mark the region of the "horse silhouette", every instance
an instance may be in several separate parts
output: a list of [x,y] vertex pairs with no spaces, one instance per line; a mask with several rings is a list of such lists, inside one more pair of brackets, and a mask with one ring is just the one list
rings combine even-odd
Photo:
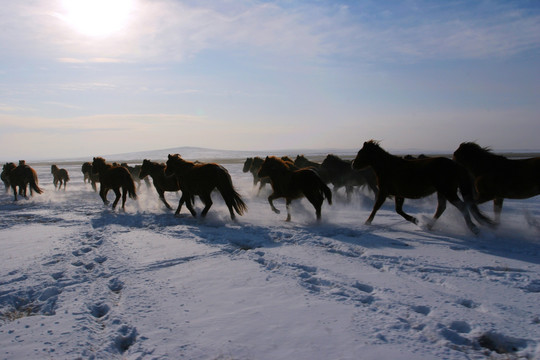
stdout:
[[302,169],[298,169],[291,163],[275,157],[269,157],[267,156],[260,168],[258,175],[261,177],[266,176],[270,178],[273,192],[267,199],[273,211],[278,214],[281,212],[273,205],[273,200],[283,197],[286,199],[287,216],[286,221],[291,221],[290,205],[292,200],[304,197],[314,206],[317,220],[320,221],[322,204],[325,198],[331,206],[332,202],[332,193],[328,187],[314,170],[308,168]]
[[214,163],[197,163],[188,161],[181,158],[179,154],[169,155],[166,165],[166,175],[175,175],[179,184],[182,195],[177,209],[175,215],[179,214],[182,206],[185,203],[192,216],[196,217],[197,214],[193,207],[193,200],[195,195],[199,196],[205,206],[201,213],[202,218],[206,215],[213,203],[211,197],[211,193],[215,188],[219,191],[225,202],[229,210],[231,219],[235,220],[235,210],[238,215],[243,215],[247,210],[247,206],[240,196],[234,188],[231,177],[227,170],[223,167]]
[[[445,210],[447,201],[459,209],[468,227],[476,235],[479,231],[470,218],[469,207],[478,220],[489,224],[491,222],[478,209],[472,200],[472,188],[465,169],[451,159],[440,157],[413,160],[406,160],[400,157],[392,155],[381,148],[378,142],[372,140],[364,143],[352,164],[353,168],[360,169],[370,166],[376,174],[378,186],[378,191],[374,207],[365,224],[371,224],[377,211],[382,205],[388,196],[395,196],[395,211],[411,223],[418,224],[418,220],[403,211],[404,198],[422,198],[436,192],[438,201],[437,208],[432,220],[427,226],[429,230]],[[459,188],[466,201],[461,200],[457,195]]]
[[60,190],[63,184],[63,186],[65,191],[67,182],[70,180],[69,175],[67,170],[63,168],[59,169],[57,165],[53,164],[52,166],[51,164],[51,173],[53,176],[53,183],[56,189]]
[[17,201],[17,186],[19,189],[19,195],[27,197],[27,186],[29,187],[31,196],[32,196],[34,192],[40,194],[44,192],[38,185],[38,177],[36,171],[32,168],[26,164],[24,160],[20,160],[18,166],[13,167],[9,166],[10,170],[8,170],[6,175],[9,183],[14,193],[14,200]]
[[172,191],[176,192],[180,190],[180,186],[176,177],[174,174],[167,176],[165,173],[166,164],[154,162],[146,159],[144,159],[140,169],[139,175],[141,179],[147,179],[147,176],[151,176],[154,187],[158,193],[160,199],[165,205],[168,209],[172,209],[172,208],[165,199],[164,194],[165,191]]
[[526,199],[540,194],[540,157],[529,158],[525,159],[509,159],[501,155],[497,155],[491,152],[490,148],[483,148],[473,142],[463,142],[453,154],[454,160],[463,165],[469,171],[472,176],[475,190],[475,200],[480,203],[492,200],[494,205],[495,222],[499,223],[504,199]]
[[[121,166],[116,166],[106,163],[105,159],[101,157],[93,157],[92,172],[99,175],[100,189],[99,194],[104,204],[108,206],[107,194],[109,190],[113,190],[116,196],[112,206],[114,210],[122,196],[122,209],[125,209],[125,204],[128,193],[130,198],[135,199],[137,198],[134,182],[128,170]],[[120,189],[122,189],[122,194],[120,190]]]

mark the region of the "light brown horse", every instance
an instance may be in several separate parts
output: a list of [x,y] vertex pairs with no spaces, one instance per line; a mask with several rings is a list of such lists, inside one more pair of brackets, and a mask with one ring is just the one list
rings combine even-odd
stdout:
[[304,169],[296,169],[293,164],[272,156],[265,159],[259,171],[259,177],[266,176],[270,178],[273,192],[267,199],[273,211],[279,214],[280,212],[273,204],[273,200],[283,197],[286,199],[287,216],[286,221],[291,221],[290,205],[292,200],[304,197],[314,206],[317,220],[321,220],[321,210],[323,201],[326,198],[329,204],[332,205],[332,193],[328,187],[314,170],[306,168]]
[[[476,206],[472,201],[472,188],[465,169],[450,159],[442,157],[436,157],[411,161],[392,155],[381,148],[378,142],[372,140],[365,143],[353,162],[352,166],[356,169],[362,169],[370,166],[374,171],[377,177],[378,191],[374,207],[365,224],[371,223],[377,211],[382,205],[388,196],[394,196],[396,212],[409,221],[417,225],[419,220],[403,211],[404,198],[421,198],[437,192],[438,206],[433,218],[427,226],[429,230],[445,210],[447,200],[461,212],[469,229],[476,234],[480,231],[472,221],[469,212],[470,207],[476,219],[483,222],[490,223],[488,219],[480,213]],[[459,188],[466,201],[462,201],[457,195]]]
[[32,168],[30,166],[26,165],[24,160],[19,161],[19,166],[14,167],[10,167],[11,169],[7,174],[8,181],[14,193],[14,200],[17,201],[17,186],[19,189],[19,195],[27,197],[27,186],[29,186],[31,195],[35,192],[39,194],[43,193],[43,191],[38,185],[38,179],[36,171]]
[[[93,157],[92,169],[93,173],[99,175],[100,189],[99,193],[102,200],[105,205],[108,205],[107,194],[109,190],[114,190],[116,197],[113,203],[112,207],[114,210],[122,194],[122,209],[125,209],[125,205],[127,194],[133,199],[137,198],[134,182],[128,170],[121,166],[116,166],[106,163],[105,159],[101,157]],[[121,195],[120,188],[122,188],[122,193]]]
[[165,171],[166,165],[162,163],[153,162],[149,160],[145,159],[141,165],[139,176],[142,180],[148,176],[152,177],[153,184],[155,188],[158,193],[160,199],[165,205],[168,209],[172,209],[172,208],[165,199],[164,194],[165,191],[172,191],[176,192],[180,190],[180,186],[177,179],[175,175],[173,174],[169,176],[165,175]]
[[469,170],[473,178],[475,192],[475,200],[479,203],[493,200],[494,204],[495,222],[499,223],[504,198],[515,199],[526,199],[540,194],[540,157],[529,158],[525,159],[509,159],[501,155],[497,155],[491,152],[489,148],[483,148],[473,142],[463,142],[453,154],[455,160]]
[[205,206],[201,214],[204,218],[212,205],[211,192],[217,188],[221,194],[230,212],[231,219],[235,220],[235,212],[242,216],[247,209],[247,206],[234,188],[231,177],[227,170],[218,164],[212,163],[196,163],[184,160],[177,154],[173,155],[169,154],[166,166],[166,175],[174,174],[178,181],[182,194],[178,207],[175,214],[179,213],[184,202],[192,215],[196,218],[197,214],[193,207],[193,200],[195,195],[199,196]]
[[67,182],[70,180],[69,175],[67,170],[63,168],[58,168],[58,166],[54,164],[52,165],[51,166],[51,173],[53,176],[53,183],[56,189],[60,190],[63,184],[65,191]]

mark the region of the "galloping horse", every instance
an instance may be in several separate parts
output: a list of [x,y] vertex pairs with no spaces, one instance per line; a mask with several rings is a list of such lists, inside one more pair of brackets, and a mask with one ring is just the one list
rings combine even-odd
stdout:
[[291,221],[290,205],[292,200],[304,197],[314,206],[317,220],[321,220],[321,208],[325,197],[329,204],[332,205],[332,194],[330,190],[315,171],[307,168],[303,169],[297,169],[289,163],[276,157],[266,157],[258,173],[260,177],[266,176],[270,178],[273,192],[267,199],[273,211],[279,214],[280,212],[273,204],[273,200],[279,198],[284,197],[286,200],[287,216],[286,221]]
[[487,148],[483,148],[473,142],[463,142],[453,154],[454,160],[463,165],[472,174],[476,193],[475,200],[479,203],[493,200],[494,204],[495,222],[499,223],[504,198],[515,199],[526,199],[540,194],[540,157],[524,159],[509,159],[503,156],[494,154]]
[[125,209],[126,196],[129,194],[130,198],[135,199],[137,198],[134,182],[128,170],[121,166],[115,166],[106,163],[105,159],[101,157],[93,157],[92,169],[93,173],[99,175],[100,189],[99,194],[105,205],[108,205],[107,195],[108,191],[112,189],[115,193],[116,197],[112,207],[114,210],[121,197],[120,187],[122,189],[122,209]]
[[92,172],[92,163],[88,162],[84,162],[82,166],[81,170],[84,176],[84,180],[83,178],[84,183],[89,182],[90,182],[94,191],[97,191],[97,188],[96,183],[99,182],[99,175]]
[[321,167],[324,171],[328,182],[332,183],[335,191],[344,186],[346,190],[347,199],[350,200],[351,195],[355,186],[363,186],[367,185],[376,195],[378,191],[376,181],[376,177],[372,169],[368,168],[359,170],[351,168],[351,161],[344,160],[333,154],[329,154],[322,162]]
[[158,193],[160,199],[165,205],[168,209],[172,209],[172,208],[165,199],[164,194],[165,191],[179,191],[180,187],[177,179],[175,175],[166,176],[165,171],[166,165],[161,163],[153,162],[149,160],[145,159],[142,164],[139,175],[140,179],[145,179],[148,175],[152,177],[154,187]]
[[[402,208],[405,198],[421,198],[437,192],[438,204],[437,209],[432,220],[428,225],[428,229],[431,229],[435,222],[445,210],[447,200],[459,209],[463,216],[469,229],[476,235],[479,231],[470,218],[469,207],[479,221],[489,223],[489,219],[482,215],[472,201],[472,188],[465,169],[455,162],[447,158],[441,157],[436,157],[411,161],[392,155],[381,148],[378,142],[372,140],[365,143],[353,162],[353,168],[360,169],[371,166],[377,176],[378,190],[375,204],[366,224],[371,223],[377,211],[382,205],[388,196],[395,196],[395,211],[408,221],[418,224],[418,220],[414,217],[405,213]],[[458,187],[467,202],[462,201],[457,194]]]
[[17,201],[17,187],[19,187],[19,195],[26,197],[27,195],[27,185],[29,185],[31,195],[35,192],[39,194],[43,193],[42,189],[38,187],[38,179],[36,171],[29,166],[25,164],[24,160],[19,161],[19,166],[14,167],[8,166],[12,169],[7,172],[8,181],[14,193],[14,200]]
[[55,190],[57,187],[59,191],[62,186],[62,183],[65,191],[67,181],[71,180],[70,179],[67,170],[63,168],[59,169],[57,165],[53,164],[52,166],[51,164],[51,173],[53,176],[53,183],[55,187]]
[[242,216],[247,209],[246,205],[234,188],[231,177],[227,170],[218,164],[212,163],[196,163],[184,160],[177,154],[173,155],[169,154],[166,166],[166,175],[174,174],[179,184],[182,195],[177,209],[175,214],[178,215],[184,202],[191,213],[195,218],[197,214],[193,207],[193,200],[195,195],[199,196],[205,206],[200,215],[204,217],[212,206],[211,193],[216,187],[219,190],[230,212],[231,219],[235,219],[235,211]]

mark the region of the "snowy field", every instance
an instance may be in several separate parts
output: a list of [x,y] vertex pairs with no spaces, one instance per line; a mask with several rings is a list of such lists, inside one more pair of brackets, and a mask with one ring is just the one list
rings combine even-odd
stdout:
[[[373,193],[358,191],[349,203],[342,192],[337,194],[333,205],[323,204],[323,222],[317,224],[312,206],[304,200],[293,203],[292,221],[286,224],[284,200],[275,201],[282,214],[274,214],[267,203],[268,187],[258,197],[253,188],[251,174],[242,172],[242,159],[222,164],[230,171],[235,185],[249,206],[248,213],[232,223],[219,194],[213,193],[214,205],[205,220],[190,217],[185,207],[177,218],[159,202],[156,191],[142,184],[137,202],[128,198],[125,212],[107,209],[89,184],[82,183],[81,163],[56,162],[69,171],[71,178],[66,191],[54,191],[49,164],[28,164],[36,168],[44,194],[13,202],[13,194],[0,193],[0,359],[377,359],[540,359],[540,197],[504,203],[501,226],[494,231],[483,227],[478,238],[469,232],[457,210],[450,205],[432,231],[405,221],[393,211],[393,202],[388,199],[371,226],[363,225],[373,205]],[[405,210],[425,221],[435,212],[435,197],[405,202]],[[176,207],[178,194],[166,193],[169,202]],[[484,204],[481,209],[492,217],[491,204]],[[184,155],[187,160],[204,159]]]

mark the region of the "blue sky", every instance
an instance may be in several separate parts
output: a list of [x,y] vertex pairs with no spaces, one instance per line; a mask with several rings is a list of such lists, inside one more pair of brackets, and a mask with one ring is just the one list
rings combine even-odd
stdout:
[[386,149],[417,149],[421,151],[453,151],[462,141],[474,141],[497,150],[540,149],[540,5],[538,1],[269,1],[85,0],[33,0],[22,2],[8,2],[0,8],[0,48],[0,158],[13,161],[22,158],[49,158],[97,155],[188,146],[236,150],[262,150],[308,148],[358,149],[366,139],[378,139]]

